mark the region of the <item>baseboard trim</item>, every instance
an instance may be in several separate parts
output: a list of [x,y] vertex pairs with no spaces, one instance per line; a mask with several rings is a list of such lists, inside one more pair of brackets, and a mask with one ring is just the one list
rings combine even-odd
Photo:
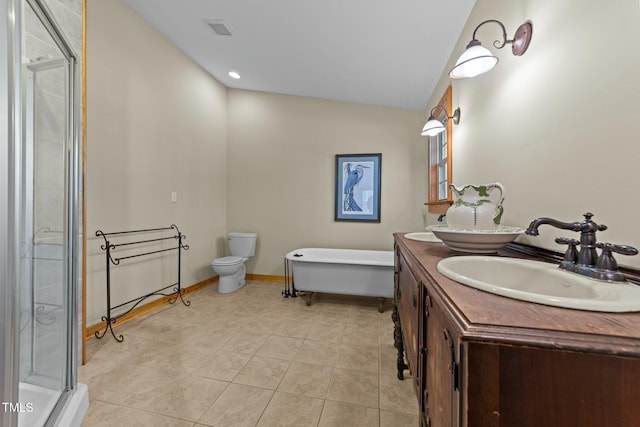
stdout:
[[246,279],[251,280],[256,280],[273,282],[284,283],[285,281],[285,277],[283,276],[275,275],[271,275],[255,274],[247,273],[246,275]]
[[[172,296],[167,296],[152,301],[135,309],[118,319],[117,323],[112,325],[113,329],[142,316],[168,304]],[[214,283],[218,282],[218,276],[213,277],[197,283],[183,289],[182,296],[186,296]],[[104,330],[106,323],[102,321],[98,323],[90,326],[85,329],[85,341],[95,337],[96,332]]]

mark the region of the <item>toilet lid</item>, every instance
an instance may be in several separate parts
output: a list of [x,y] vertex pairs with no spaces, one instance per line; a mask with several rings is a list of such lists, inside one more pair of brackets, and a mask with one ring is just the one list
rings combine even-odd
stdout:
[[219,258],[213,261],[213,265],[232,265],[242,263],[242,257],[232,256],[229,256],[225,257]]

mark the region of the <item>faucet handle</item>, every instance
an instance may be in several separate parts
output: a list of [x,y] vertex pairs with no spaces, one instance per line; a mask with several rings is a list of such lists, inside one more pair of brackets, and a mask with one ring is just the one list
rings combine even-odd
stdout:
[[601,254],[596,261],[595,267],[599,269],[606,270],[610,270],[614,271],[618,269],[618,266],[612,254],[614,244],[608,243],[597,243],[596,246],[602,250]]
[[577,251],[576,246],[580,244],[579,240],[569,238],[561,237],[555,238],[555,242],[559,244],[568,245],[567,249],[564,256],[564,262],[575,263],[577,259],[578,255]]
[[555,242],[559,244],[574,245],[578,245],[580,242],[578,240],[564,237],[559,237],[555,239]]
[[640,252],[636,248],[631,246],[625,245],[615,245],[614,243],[613,248],[612,248],[614,252],[619,253],[625,255],[636,255]]
[[616,270],[618,266],[615,260],[612,255],[612,252],[614,252],[625,255],[638,255],[638,250],[632,246],[611,244],[612,243],[597,243],[596,247],[601,249],[602,251],[596,262],[596,268],[610,270]]
[[634,247],[626,245],[620,245],[608,243],[599,243],[595,245],[601,249],[606,250],[610,250],[610,251],[625,255],[636,255],[640,252]]

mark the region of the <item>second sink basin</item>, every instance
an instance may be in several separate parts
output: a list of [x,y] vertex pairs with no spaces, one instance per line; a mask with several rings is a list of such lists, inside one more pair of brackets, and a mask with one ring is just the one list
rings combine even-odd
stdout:
[[596,280],[559,269],[557,265],[543,262],[513,258],[489,256],[460,256],[442,259],[437,266],[438,271],[447,277],[462,284],[495,294],[520,300],[566,308],[605,312],[631,312],[640,311],[640,286],[629,283],[605,282]]
[[433,243],[440,243],[443,241],[437,237],[431,232],[414,232],[412,233],[408,233],[404,235],[404,237],[409,239],[414,240]]

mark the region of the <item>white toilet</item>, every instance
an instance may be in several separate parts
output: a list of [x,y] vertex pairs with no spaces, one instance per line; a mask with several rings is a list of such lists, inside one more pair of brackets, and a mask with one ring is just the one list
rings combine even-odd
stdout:
[[245,284],[245,275],[246,271],[244,263],[250,258],[254,256],[257,236],[257,233],[248,233],[230,232],[227,236],[232,256],[228,256],[216,259],[212,263],[212,267],[219,276],[218,293],[229,293],[237,290]]

